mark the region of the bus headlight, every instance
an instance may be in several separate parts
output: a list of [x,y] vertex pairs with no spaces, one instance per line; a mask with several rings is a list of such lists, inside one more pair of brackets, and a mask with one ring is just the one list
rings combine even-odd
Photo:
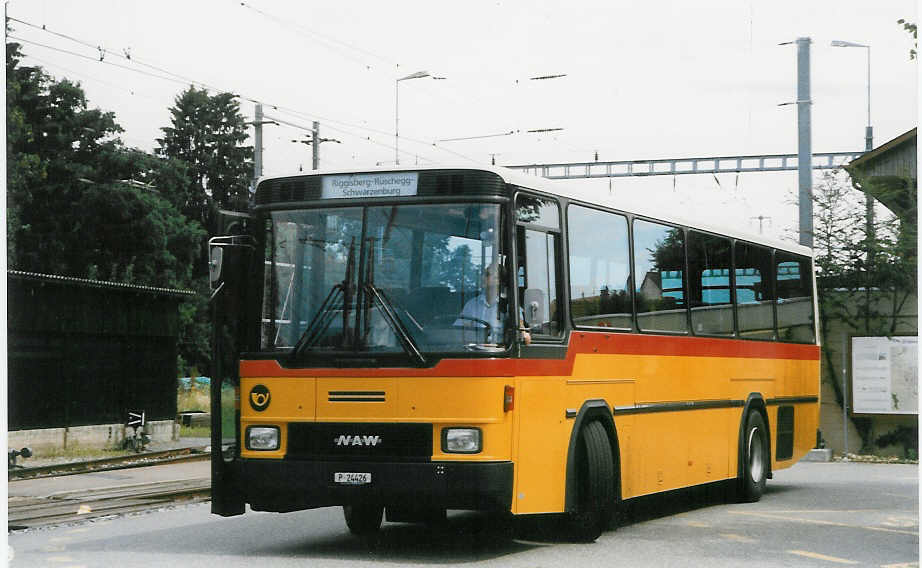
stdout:
[[246,447],[248,450],[267,451],[278,450],[280,446],[280,432],[278,427],[270,426],[249,426],[246,431]]
[[446,428],[442,430],[442,450],[446,453],[479,453],[482,448],[482,434],[480,428]]

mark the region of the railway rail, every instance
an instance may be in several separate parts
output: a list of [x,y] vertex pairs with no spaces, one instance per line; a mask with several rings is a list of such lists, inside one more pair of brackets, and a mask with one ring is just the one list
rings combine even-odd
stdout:
[[210,452],[195,448],[181,448],[183,449],[168,450],[78,462],[73,462],[35,467],[23,467],[8,470],[8,481],[67,475],[139,467],[177,462],[206,460],[210,458]]
[[[210,476],[194,478],[172,479],[124,484],[120,483],[107,487],[88,487],[45,493],[11,495],[8,499],[8,531],[21,530],[51,525],[66,524],[172,506],[210,500]],[[8,470],[8,481],[11,489],[19,483],[28,483],[45,478],[97,473],[123,469],[165,465],[210,459],[210,453],[196,448],[185,448],[80,462],[76,462]]]
[[146,483],[116,487],[65,491],[42,497],[11,497],[8,501],[8,530],[20,530],[50,525],[74,523],[96,518],[120,515],[165,507],[170,505],[200,502],[210,500],[210,477],[163,482]]

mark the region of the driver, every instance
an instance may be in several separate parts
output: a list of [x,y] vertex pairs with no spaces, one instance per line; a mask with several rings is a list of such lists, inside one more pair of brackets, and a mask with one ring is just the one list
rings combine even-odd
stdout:
[[[490,332],[486,340],[491,343],[501,343],[503,335],[503,323],[500,318],[498,303],[500,298],[499,291],[499,266],[494,262],[485,269],[482,276],[482,287],[479,294],[465,303],[458,319],[454,322],[454,326],[469,326],[473,323],[490,326]],[[526,344],[530,343],[530,334],[524,330],[523,337]],[[520,327],[524,327],[524,322],[520,322]]]

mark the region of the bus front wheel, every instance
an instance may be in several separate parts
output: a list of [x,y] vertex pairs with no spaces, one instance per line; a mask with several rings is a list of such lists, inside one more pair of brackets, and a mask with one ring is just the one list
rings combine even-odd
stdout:
[[348,505],[343,507],[345,521],[351,533],[360,536],[371,534],[379,530],[382,522],[383,510],[383,506],[362,504],[360,505]]
[[580,433],[578,468],[578,488],[579,494],[577,511],[570,514],[569,522],[573,539],[583,542],[592,542],[611,524],[615,498],[615,476],[613,455],[608,436],[602,424],[596,420],[586,425]]
[[743,452],[742,469],[740,473],[740,484],[741,500],[745,502],[755,502],[760,500],[765,488],[769,465],[769,458],[767,429],[761,414],[757,411],[752,411],[747,415],[742,448]]

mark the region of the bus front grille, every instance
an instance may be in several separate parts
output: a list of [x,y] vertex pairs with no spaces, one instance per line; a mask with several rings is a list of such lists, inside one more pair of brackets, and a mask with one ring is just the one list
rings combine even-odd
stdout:
[[430,461],[433,445],[432,424],[418,423],[305,423],[295,422],[288,425],[287,459],[382,461]]
[[328,391],[328,402],[386,402],[385,391]]

